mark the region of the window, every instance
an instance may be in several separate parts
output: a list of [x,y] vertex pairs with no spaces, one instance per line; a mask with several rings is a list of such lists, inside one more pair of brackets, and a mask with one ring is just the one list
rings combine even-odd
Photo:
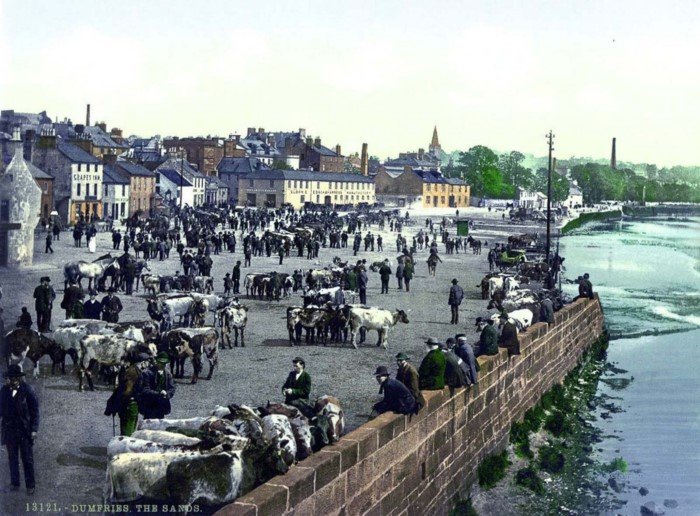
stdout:
[[441,204],[444,204],[445,202],[445,196],[441,196],[440,199]]
[[317,181],[316,184],[316,188],[319,189],[320,189],[320,181]]
[[97,198],[98,192],[98,185],[96,182],[94,185],[94,194]]
[[103,195],[106,196],[108,195],[108,186],[105,184],[103,189],[104,193]]
[[316,195],[316,204],[319,204],[320,202],[320,195]]
[[249,179],[249,184],[248,186],[252,188],[253,186],[254,188],[254,181],[253,179]]
[[120,208],[121,217],[124,217],[125,215],[125,204],[126,203],[122,202]]
[[292,188],[292,181],[290,180],[288,180],[288,185],[287,183],[288,188]]
[[269,188],[274,188],[274,180],[269,180]]
[[427,204],[429,204],[431,200],[431,197],[428,195],[426,195],[425,200]]
[[125,185],[122,185],[121,195],[124,196],[125,196]]
[[77,196],[81,196],[81,185],[79,182],[77,185]]
[[294,187],[295,189],[298,188],[297,184],[298,184],[296,180],[294,180]]
[[81,171],[81,165],[80,162],[78,165],[78,169],[76,170]]
[[301,195],[300,198],[300,202],[303,204],[305,201],[305,195]]

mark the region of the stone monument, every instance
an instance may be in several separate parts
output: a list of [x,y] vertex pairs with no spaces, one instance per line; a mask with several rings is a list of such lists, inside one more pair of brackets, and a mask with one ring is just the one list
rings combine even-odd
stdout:
[[5,170],[0,176],[0,265],[15,268],[32,265],[35,238],[34,233],[40,217],[41,203],[41,190],[35,181],[23,157],[22,147],[17,147],[11,161]]

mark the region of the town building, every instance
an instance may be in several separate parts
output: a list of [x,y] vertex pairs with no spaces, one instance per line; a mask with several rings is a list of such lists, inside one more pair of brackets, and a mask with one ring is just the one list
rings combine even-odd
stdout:
[[[186,153],[186,158],[188,162],[194,164],[197,170],[206,175],[216,175],[216,168],[218,164],[224,156],[224,143],[222,139],[216,138],[182,138],[174,137],[164,141],[165,150],[172,155],[176,155],[183,151]],[[204,187],[202,187],[202,203],[204,198]]]
[[518,197],[517,202],[518,207],[541,210],[546,208],[547,201],[547,197],[544,193],[536,191],[532,191],[521,188],[517,188]]
[[[139,212],[149,216],[154,207],[154,201],[156,181],[156,174],[141,165],[124,160],[117,160],[115,163],[116,168],[124,175],[128,177],[130,181],[129,196],[129,217]],[[108,158],[111,162],[111,157]]]
[[13,158],[0,176],[0,266],[18,267],[32,265],[35,237],[35,229],[40,218],[41,200],[41,192],[39,187],[36,183],[23,156],[23,149],[19,146],[15,148]]
[[[178,175],[182,174],[185,179],[192,185],[192,198],[190,206],[197,207],[205,204],[205,196],[207,176],[203,174],[191,166],[189,162],[180,158],[174,158],[170,157],[159,166],[155,171],[158,175],[162,169],[176,170]],[[184,202],[187,203],[187,198],[185,195]]]
[[130,202],[130,178],[124,174],[114,164],[105,164],[103,170],[103,211],[105,218],[110,218],[116,221],[125,219],[131,215],[129,210]]
[[208,177],[207,180],[205,192],[205,203],[218,206],[224,204],[228,204],[229,194],[229,189],[226,183],[225,183],[216,177]]
[[574,182],[570,183],[569,192],[567,199],[561,204],[568,208],[572,208],[579,207],[583,206],[583,198],[582,191]]
[[371,179],[360,174],[327,173],[297,170],[271,170],[252,172],[240,178],[238,190],[239,204],[261,207],[278,207],[284,204],[290,204],[295,208],[301,208],[306,202],[328,205],[357,205],[361,203],[375,204],[375,185]]
[[162,167],[157,170],[158,183],[156,187],[157,193],[163,200],[167,204],[172,204],[179,207],[187,206],[194,207],[194,189],[192,183],[181,174],[179,170],[167,167]]
[[380,168],[375,178],[377,200],[390,206],[405,207],[424,207],[455,208],[468,207],[470,202],[470,188],[463,180],[456,178],[446,178],[436,171],[415,169],[407,165],[404,170],[398,174],[385,168]]
[[229,201],[234,204],[242,205],[244,201],[239,200],[238,190],[239,184],[239,179],[254,171],[268,171],[272,169],[257,158],[249,157],[224,157],[217,167],[219,178],[228,188]]
[[4,132],[8,134],[12,134],[15,128],[20,128],[21,134],[24,134],[26,130],[34,130],[36,133],[41,127],[52,123],[52,119],[47,116],[46,110],[39,113],[32,113],[16,112],[13,110],[2,110],[0,113],[0,132]]
[[[282,133],[266,132],[263,127],[258,129],[252,128],[248,128],[246,137],[242,139],[237,135],[232,135],[244,150],[247,157],[255,158],[271,168],[286,169],[293,169],[295,170],[300,168],[300,156],[295,154],[285,154],[284,139],[280,139],[278,135],[283,134],[291,135],[293,133]],[[232,156],[232,154],[226,154],[226,156]],[[277,144],[281,141],[281,145]]]
[[[125,144],[117,142],[107,131],[106,123],[102,122],[98,122],[95,126],[85,126],[78,124],[71,128],[68,128],[67,134],[57,134],[65,139],[69,139],[72,143],[96,157],[101,159],[106,155],[118,155],[127,151],[129,147]],[[114,129],[116,138],[121,139],[121,129]]]
[[[320,137],[313,138],[307,135],[304,129],[300,129],[297,133],[280,133],[284,139],[282,144],[284,149],[283,154],[290,156],[299,156],[299,169],[340,173],[344,172],[344,158],[341,153],[340,145],[336,145],[334,151],[322,145]],[[279,149],[279,140],[280,136],[275,135],[276,143]]]
[[53,194],[55,207],[61,221],[70,225],[75,224],[82,216],[89,218],[102,218],[103,164],[99,159],[74,145],[58,139],[53,129],[48,129],[38,137],[31,151],[31,162],[54,178]]

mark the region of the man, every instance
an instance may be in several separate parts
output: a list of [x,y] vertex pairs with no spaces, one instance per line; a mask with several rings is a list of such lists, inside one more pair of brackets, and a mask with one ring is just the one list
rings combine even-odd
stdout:
[[414,266],[412,261],[408,260],[404,266],[403,277],[406,289],[406,292],[410,292],[410,283],[413,277],[414,273]]
[[18,491],[20,487],[19,464],[19,457],[21,456],[27,494],[32,495],[35,490],[35,484],[33,450],[33,445],[37,435],[39,423],[39,404],[38,399],[32,387],[21,380],[24,375],[19,365],[11,365],[4,374],[7,383],[0,390],[1,442],[6,446],[10,470],[10,485],[5,488],[5,492]]
[[585,297],[592,300],[594,297],[593,289],[592,284],[590,280],[590,275],[586,272],[583,277],[583,282],[585,290]]
[[60,305],[65,311],[65,319],[77,318],[75,312],[76,304],[80,303],[84,297],[84,293],[75,280],[71,280],[69,287],[65,290],[63,299]]
[[114,295],[115,289],[110,286],[107,296],[104,297],[101,303],[102,307],[102,319],[107,322],[118,323],[119,315],[123,308],[122,304],[118,297]]
[[95,299],[96,297],[96,291],[91,290],[89,294],[89,300],[83,304],[83,317],[86,319],[100,320],[101,317],[102,307],[101,303]]
[[477,364],[473,348],[467,341],[467,337],[463,334],[459,334],[457,337],[457,344],[454,349],[454,353],[464,362],[467,368],[466,370],[467,382],[469,384],[476,384],[478,381],[478,375]]
[[439,343],[436,338],[430,337],[426,342],[428,352],[421,363],[418,371],[419,375],[419,386],[421,390],[442,390],[445,386],[445,380],[446,360],[444,355],[439,349]]
[[125,264],[124,269],[124,273],[125,291],[126,295],[132,295],[134,282],[136,278],[136,263],[134,259],[127,255]]
[[367,304],[367,297],[366,292],[368,280],[368,277],[364,267],[360,267],[357,276],[357,283],[359,291],[360,302],[363,306]]
[[376,240],[377,246],[377,251],[379,252],[383,252],[383,240],[381,236],[382,235],[378,235]]
[[224,297],[229,297],[231,294],[232,287],[233,285],[233,281],[231,280],[230,273],[226,272],[224,279],[223,277],[224,291]]
[[520,347],[515,324],[510,320],[507,313],[503,312],[499,318],[500,324],[502,327],[501,334],[498,341],[498,346],[507,349],[509,356],[518,355],[520,354]]
[[[494,355],[498,354],[498,342],[499,336],[493,320],[490,318],[486,321],[485,325],[480,334],[478,348],[475,352],[475,356],[490,355]],[[482,323],[479,317],[477,320],[477,326]]]
[[413,396],[409,390],[404,384],[397,380],[391,379],[385,366],[378,366],[375,372],[375,377],[380,386],[379,394],[384,394],[384,399],[373,406],[373,413],[380,414],[391,411],[395,413],[409,415],[417,412],[416,402]]
[[426,403],[425,399],[420,390],[419,374],[413,365],[409,363],[409,357],[404,353],[398,353],[396,357],[398,369],[396,375],[396,379],[402,383],[411,393],[416,402],[416,409],[415,411],[417,414]]
[[289,374],[285,382],[282,387],[282,391],[285,396],[285,404],[294,406],[307,413],[310,407],[309,398],[311,386],[311,380],[310,376],[305,370],[305,361],[300,357],[296,357],[292,360],[293,364],[293,369]]
[[448,303],[451,308],[451,324],[458,324],[459,320],[459,307],[464,297],[464,292],[462,288],[458,285],[458,281],[456,278],[452,280],[452,286],[449,293],[449,298]]
[[52,247],[52,237],[51,233],[47,233],[46,239],[45,252],[46,254],[50,251],[53,255],[54,251]]
[[39,332],[46,332],[50,331],[51,310],[53,300],[55,299],[55,294],[49,284],[51,280],[46,276],[41,278],[40,285],[35,288],[33,297],[35,298],[35,307],[37,314],[37,324]]
[[233,286],[233,294],[240,294],[240,290],[241,262],[242,261],[238,260],[233,268],[232,274]]
[[549,324],[554,324],[554,312],[552,300],[546,296],[542,291],[539,295],[540,301],[540,320]]
[[381,283],[381,294],[388,294],[389,282],[392,273],[391,269],[389,265],[389,260],[385,258],[384,262],[380,268],[379,271]]
[[175,387],[171,373],[165,368],[169,362],[169,358],[167,352],[159,352],[155,360],[155,364],[142,373],[141,380],[141,388],[137,398],[138,409],[145,419],[161,419],[171,412],[171,399],[174,395],[175,391]]
[[439,347],[445,359],[445,384],[449,386],[451,395],[453,395],[456,388],[467,386],[466,371],[466,364],[453,353],[450,348],[454,343],[454,339],[450,338],[446,342],[440,343]]
[[148,355],[144,354],[140,356],[136,354],[130,354],[127,358],[129,365],[120,369],[119,373],[117,386],[112,395],[108,400],[104,414],[108,416],[118,414],[120,421],[120,435],[131,436],[136,429],[139,411],[137,401],[140,389],[140,385],[142,380],[142,372],[139,366],[139,362],[143,360],[148,360]]
[[403,260],[399,260],[396,271],[396,276],[398,284],[398,289],[401,290],[403,289],[403,283],[405,266],[403,262]]
[[33,322],[31,316],[28,311],[27,307],[22,307],[20,316],[16,324],[16,327],[19,328],[31,329]]

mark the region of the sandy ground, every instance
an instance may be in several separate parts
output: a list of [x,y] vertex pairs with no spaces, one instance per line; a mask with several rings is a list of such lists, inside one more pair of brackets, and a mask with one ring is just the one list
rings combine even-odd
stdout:
[[[171,418],[207,415],[215,405],[234,403],[256,406],[272,401],[282,401],[281,386],[291,368],[291,359],[298,355],[305,358],[312,381],[312,398],[326,394],[336,395],[343,403],[348,429],[365,423],[373,403],[378,400],[378,389],[373,373],[378,365],[387,365],[393,374],[396,368],[394,357],[400,351],[406,352],[417,367],[425,353],[424,340],[431,335],[443,340],[462,331],[475,339],[474,318],[486,312],[477,284],[488,269],[486,250],[482,255],[464,254],[444,255],[444,245],[439,245],[443,264],[438,264],[437,277],[427,277],[426,250],[418,251],[416,273],[409,293],[398,289],[393,277],[389,294],[381,296],[379,274],[369,272],[368,304],[389,309],[405,309],[411,324],[400,324],[390,331],[388,350],[375,347],[376,333],[368,333],[368,341],[356,350],[349,345],[303,345],[295,348],[288,345],[285,317],[286,306],[301,304],[298,295],[273,303],[243,299],[250,308],[245,347],[222,350],[218,367],[211,381],[202,380],[196,385],[189,385],[189,377],[177,381]],[[38,393],[41,406],[41,422],[35,452],[37,491],[31,498],[21,492],[0,497],[0,514],[18,514],[40,511],[31,502],[51,503],[58,512],[71,512],[71,504],[101,503],[106,460],[106,445],[113,433],[112,419],[102,414],[111,388],[99,384],[96,391],[80,392],[68,358],[67,375],[50,376],[50,363],[45,356],[39,378],[26,377]],[[69,232],[63,232],[60,241],[54,243],[55,254],[44,254],[43,239],[37,239],[34,266],[15,273],[0,268],[0,280],[5,294],[2,302],[6,327],[13,327],[22,306],[28,306],[35,320],[32,292],[41,276],[49,275],[58,294],[52,318],[54,325],[64,318],[59,305],[63,292],[62,264],[70,260],[91,260],[112,250],[110,233],[98,234],[97,254],[89,254],[86,248],[75,248]],[[489,247],[513,232],[533,232],[537,227],[502,224],[501,213],[474,208],[459,212],[476,220],[473,237],[487,240]],[[253,257],[252,268],[243,269],[243,273],[278,271],[291,273],[295,269],[329,265],[335,255],[351,259],[352,250],[321,248],[318,265],[303,258],[287,258],[280,267],[277,257]],[[142,291],[132,296],[119,295],[125,307],[119,321],[147,320],[146,303]],[[447,301],[451,278],[457,278],[467,297],[461,307],[459,326],[449,325],[450,313]],[[236,254],[225,253],[213,257],[216,292],[223,291],[223,277],[242,256],[239,247]],[[395,234],[384,231],[384,253],[359,253],[358,257],[372,261],[390,257],[394,271],[396,264]],[[151,263],[152,273],[171,274],[180,269],[177,254],[172,252],[169,260]],[[6,450],[2,447],[0,463],[0,484],[9,484]],[[425,214],[414,214],[418,224],[404,229],[404,234],[411,236],[424,226]],[[454,216],[454,210],[439,210],[430,216]],[[185,373],[192,374],[189,362]],[[376,226],[369,229],[376,234]]]

